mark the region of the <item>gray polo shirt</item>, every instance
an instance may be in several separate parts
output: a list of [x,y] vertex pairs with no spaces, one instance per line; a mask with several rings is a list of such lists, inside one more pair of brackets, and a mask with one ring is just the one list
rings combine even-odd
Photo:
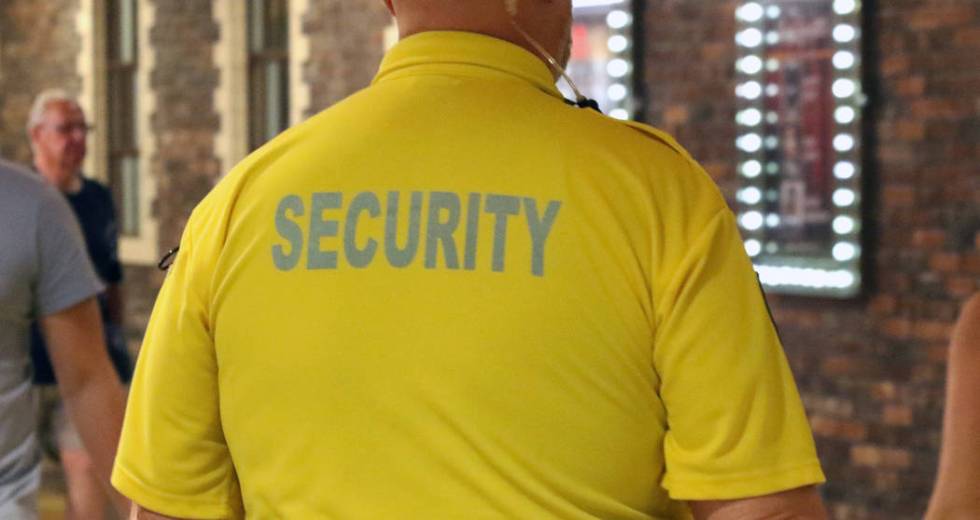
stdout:
[[29,352],[29,327],[33,319],[58,313],[100,292],[102,287],[90,264],[78,224],[64,197],[34,174],[0,160],[0,518],[34,518],[36,490],[38,486],[40,454],[35,433],[34,405],[31,390],[31,366]]

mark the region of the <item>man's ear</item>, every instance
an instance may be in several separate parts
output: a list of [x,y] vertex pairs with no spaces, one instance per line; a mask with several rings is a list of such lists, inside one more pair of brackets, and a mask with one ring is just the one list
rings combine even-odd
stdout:
[[395,9],[393,4],[393,0],[384,0],[386,6],[392,16],[396,16],[396,14]]
[[32,143],[38,140],[40,135],[41,129],[41,125],[37,125],[29,129],[28,135],[29,139]]

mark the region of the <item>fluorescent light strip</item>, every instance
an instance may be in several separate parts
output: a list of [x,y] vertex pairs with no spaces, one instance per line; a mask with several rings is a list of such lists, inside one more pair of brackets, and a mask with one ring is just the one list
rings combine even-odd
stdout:
[[761,281],[765,286],[780,287],[799,287],[815,289],[848,289],[853,287],[857,281],[854,272],[847,270],[828,270],[813,268],[806,268],[772,265],[756,265],[755,269],[759,275]]
[[573,0],[573,8],[585,8],[600,7],[616,5],[624,3],[625,0]]

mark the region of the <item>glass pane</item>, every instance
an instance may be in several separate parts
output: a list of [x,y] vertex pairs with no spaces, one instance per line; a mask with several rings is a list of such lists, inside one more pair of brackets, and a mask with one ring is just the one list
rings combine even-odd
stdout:
[[106,51],[109,63],[118,62],[119,58],[119,41],[120,37],[119,32],[119,19],[120,11],[119,4],[120,0],[105,0],[105,4],[106,39]]
[[116,128],[117,134],[114,139],[121,149],[131,148],[133,143],[134,129],[133,121],[134,91],[132,77],[127,71],[120,71],[117,75],[117,83],[118,89],[111,94],[117,98],[114,109],[120,123]]
[[119,61],[123,63],[134,63],[136,59],[137,34],[136,27],[136,0],[119,0],[118,4],[120,9],[118,18],[119,28],[118,27],[119,38],[118,42],[120,46],[118,54]]
[[266,45],[266,49],[271,50],[286,50],[288,47],[288,2],[284,0],[267,0],[266,16],[267,38]]
[[276,101],[278,105],[279,121],[279,132],[287,129],[290,125],[290,74],[288,57],[284,57],[280,61],[279,76],[280,80],[280,96]]
[[139,165],[138,157],[134,156],[121,157],[122,179],[122,209],[121,213],[123,221],[122,224],[123,233],[127,235],[138,235],[140,230],[140,200],[139,196],[140,192]]
[[267,114],[265,119],[266,125],[264,133],[265,141],[274,137],[285,128],[283,124],[285,120],[285,115],[280,101],[283,96],[284,92],[283,72],[285,68],[279,61],[272,61],[266,64],[266,71],[265,76],[266,84],[264,104]]
[[127,143],[127,147],[131,149],[139,149],[139,126],[138,122],[139,114],[139,88],[135,70],[129,70],[126,78],[128,83],[127,88],[129,102],[126,108],[126,118],[128,122],[128,132],[124,138]]
[[289,87],[288,68],[285,60],[271,60],[264,62],[253,62],[251,70],[249,100],[250,104],[249,129],[251,146],[254,150],[289,127]]
[[266,69],[261,62],[252,62],[249,86],[249,123],[250,145],[251,149],[255,149],[262,145],[266,141],[265,134],[265,130],[267,127],[267,112],[265,103],[267,98],[265,91],[267,83],[265,75]]
[[108,138],[110,151],[119,149],[123,146],[118,140],[121,133],[120,129],[122,125],[121,118],[124,112],[121,110],[119,90],[120,76],[117,72],[110,72],[107,79],[108,123]]
[[253,54],[262,52],[266,47],[266,0],[248,0],[249,36],[249,47]]
[[134,149],[138,147],[137,122],[137,101],[138,92],[133,69],[123,69],[111,72],[108,79],[109,123],[109,132],[108,132],[110,152],[115,152]]
[[257,148],[286,128],[289,124],[288,35],[289,17],[288,2],[284,0],[250,0],[248,5],[249,9],[249,47],[250,51],[249,106],[249,125],[250,145],[252,149]]

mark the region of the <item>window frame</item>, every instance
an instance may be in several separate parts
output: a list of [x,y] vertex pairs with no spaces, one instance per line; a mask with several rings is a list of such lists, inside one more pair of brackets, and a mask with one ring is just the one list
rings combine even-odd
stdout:
[[[105,0],[105,27],[106,43],[105,47],[106,101],[106,167],[108,183],[114,197],[120,236],[139,237],[141,229],[140,162],[139,83],[140,60],[139,23],[140,5],[138,0]],[[125,56],[123,38],[127,35],[118,16],[121,1],[129,3],[132,8],[129,19],[129,60]],[[127,172],[123,166],[128,160],[135,165],[135,172]],[[131,112],[124,112],[125,107],[117,102],[121,97],[131,107]],[[122,91],[127,87],[132,91],[128,96]]]
[[[290,48],[293,37],[291,2],[287,0],[248,0],[245,12],[247,61],[246,82],[248,106],[248,116],[246,122],[246,132],[249,150],[255,150],[290,126],[292,122],[292,109],[291,90],[293,79]],[[281,47],[268,44],[268,39],[258,45],[256,42],[257,6],[263,6],[263,15],[271,3],[279,3],[281,15],[276,19],[284,24],[276,31],[281,37]],[[270,64],[278,64],[278,99],[270,101],[268,92],[263,87],[269,83],[268,68]],[[262,16],[263,35],[270,33],[268,24],[270,21],[267,16]],[[269,122],[278,114],[279,124]]]

